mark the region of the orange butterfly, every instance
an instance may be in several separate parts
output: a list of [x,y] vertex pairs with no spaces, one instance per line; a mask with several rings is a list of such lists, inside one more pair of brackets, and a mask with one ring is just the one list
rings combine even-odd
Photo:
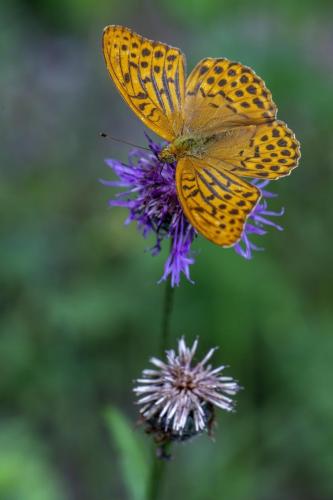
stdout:
[[297,164],[300,154],[299,144],[294,135],[284,122],[276,120],[277,109],[265,84],[250,68],[223,58],[205,58],[197,64],[185,81],[185,56],[180,50],[166,44],[149,40],[124,27],[114,25],[105,28],[103,36],[103,50],[108,70],[116,86],[124,99],[145,125],[170,143],[160,152],[159,160],[171,163],[176,162],[176,184],[178,196],[185,215],[197,231],[214,243],[226,247],[234,245],[241,237],[247,217],[260,199],[260,190],[241,177],[276,179],[288,175]]

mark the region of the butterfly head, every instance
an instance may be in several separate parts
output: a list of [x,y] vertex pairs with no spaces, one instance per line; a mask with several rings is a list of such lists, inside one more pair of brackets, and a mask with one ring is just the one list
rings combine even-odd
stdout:
[[174,148],[173,143],[170,143],[170,144],[162,149],[158,155],[159,160],[162,162],[168,163],[170,164],[176,162],[178,159],[177,151],[175,147]]

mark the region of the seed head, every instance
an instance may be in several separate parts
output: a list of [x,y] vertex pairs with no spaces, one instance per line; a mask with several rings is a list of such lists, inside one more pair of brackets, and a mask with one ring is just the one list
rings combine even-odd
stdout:
[[194,342],[191,348],[187,347],[183,337],[178,341],[178,354],[173,349],[166,352],[166,362],[154,357],[149,360],[156,367],[152,369],[143,370],[142,378],[138,379],[134,391],[138,397],[137,404],[141,406],[140,412],[143,420],[148,426],[148,430],[159,435],[158,439],[179,440],[183,441],[206,430],[210,431],[214,418],[214,408],[218,407],[229,412],[233,410],[234,406],[233,400],[229,397],[235,395],[240,388],[237,382],[233,378],[220,375],[226,366],[220,366],[214,369],[208,362],[217,348],[211,349],[201,361],[196,364],[192,362],[198,345],[198,339]]

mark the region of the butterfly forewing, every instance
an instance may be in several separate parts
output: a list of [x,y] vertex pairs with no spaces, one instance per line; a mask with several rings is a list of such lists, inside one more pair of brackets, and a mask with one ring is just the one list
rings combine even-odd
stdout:
[[159,42],[149,40],[133,32],[127,28],[119,26],[109,26],[104,30],[103,39],[103,50],[108,70],[118,90],[131,108],[147,126],[163,138],[170,141],[179,135],[182,129],[183,123],[185,84],[185,58],[180,50]]
[[176,170],[176,182],[178,195],[185,214],[190,222],[198,232],[214,243],[226,247],[234,245],[241,237],[246,219],[260,198],[260,191],[255,187],[231,173],[222,171],[214,166],[213,162],[208,163],[204,160],[188,157],[179,160]]
[[212,131],[220,131],[226,128],[249,124],[257,124],[269,121],[275,118],[277,110],[271,95],[264,82],[249,68],[239,63],[220,58],[220,59],[207,58],[199,62],[188,77],[186,84],[185,113],[185,127],[190,130],[208,134]]

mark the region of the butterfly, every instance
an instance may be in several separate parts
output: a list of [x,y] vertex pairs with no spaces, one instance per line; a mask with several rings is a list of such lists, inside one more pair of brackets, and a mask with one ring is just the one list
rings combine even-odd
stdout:
[[178,197],[186,217],[196,230],[213,243],[225,247],[232,246],[241,238],[247,218],[261,198],[260,189],[243,178],[276,179],[288,175],[297,164],[300,156],[299,144],[293,133],[284,122],[276,119],[277,108],[264,82],[251,68],[224,58],[205,58],[197,64],[186,79],[185,72],[185,56],[179,49],[163,43],[147,39],[125,27],[112,25],[105,28],[103,35],[103,50],[107,68],[118,90],[128,105],[144,124],[168,143],[159,154],[161,162],[176,163],[175,179]]

